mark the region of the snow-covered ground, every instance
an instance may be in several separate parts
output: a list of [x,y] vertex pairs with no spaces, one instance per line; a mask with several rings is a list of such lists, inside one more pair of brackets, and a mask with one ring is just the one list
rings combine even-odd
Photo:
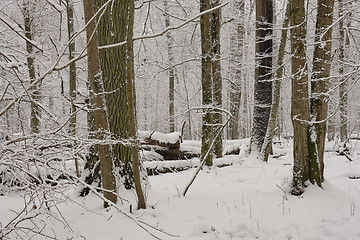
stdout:
[[[151,188],[147,191],[148,209],[129,212],[129,203],[118,203],[119,208],[137,221],[137,223],[120,213],[113,206],[106,210],[102,208],[102,201],[92,193],[84,199],[72,194],[67,202],[57,205],[63,217],[71,228],[72,232],[54,220],[44,219],[48,227],[53,228],[58,239],[119,240],[154,239],[149,232],[161,239],[202,240],[251,239],[277,240],[286,239],[320,239],[333,240],[360,239],[360,179],[350,179],[349,177],[360,177],[360,143],[354,142],[357,150],[352,153],[352,162],[345,157],[330,151],[325,153],[325,179],[323,189],[310,185],[303,195],[298,197],[289,194],[292,166],[292,150],[291,145],[276,146],[274,150],[277,158],[269,157],[269,163],[263,163],[252,157],[234,156],[234,165],[221,168],[203,169],[185,197],[179,195],[196,169],[148,177]],[[22,192],[0,197],[0,228],[16,215],[12,210],[20,211],[23,203]],[[136,206],[134,192],[120,192]],[[156,227],[157,231],[146,224]],[[39,236],[31,239],[43,239]],[[333,146],[328,143],[328,150]],[[164,230],[166,234],[157,230]],[[146,231],[138,226],[144,227]]]

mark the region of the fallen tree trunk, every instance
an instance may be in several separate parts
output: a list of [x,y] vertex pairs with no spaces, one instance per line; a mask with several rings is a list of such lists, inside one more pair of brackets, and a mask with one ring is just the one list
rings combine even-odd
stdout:
[[164,159],[165,160],[183,160],[199,157],[199,153],[183,150],[181,148],[175,149],[177,148],[162,147],[155,145],[142,145],[142,149],[149,151],[153,151],[161,155]]
[[[200,159],[198,158],[194,158],[196,159],[188,160],[165,161],[160,161],[144,162],[144,168],[146,169],[148,176],[150,176],[168,173],[179,172],[198,167],[200,164]],[[231,156],[225,156],[221,158],[219,158],[214,160],[214,165],[219,168],[229,166],[236,164],[241,164],[244,160],[240,158],[235,158]]]
[[177,132],[166,134],[154,131],[150,132],[151,131],[139,131],[140,142],[143,150],[153,151],[163,156],[164,160],[190,159],[199,156],[198,152],[194,152],[181,148],[180,145],[182,141],[181,133]]

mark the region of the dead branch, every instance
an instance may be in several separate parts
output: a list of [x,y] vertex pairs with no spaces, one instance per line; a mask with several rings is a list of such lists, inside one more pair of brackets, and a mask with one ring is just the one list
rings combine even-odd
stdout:
[[196,170],[196,171],[185,188],[182,194],[184,196],[185,196],[190,187],[195,180],[195,179],[200,171],[204,165],[207,157],[210,153],[212,150],[215,143],[215,140],[220,136],[223,131],[225,127],[229,122],[232,117],[232,116],[229,112],[228,115],[229,113],[227,121],[223,124],[221,128],[216,135],[214,139],[213,139],[211,144],[208,150],[205,155],[201,161],[201,163]]

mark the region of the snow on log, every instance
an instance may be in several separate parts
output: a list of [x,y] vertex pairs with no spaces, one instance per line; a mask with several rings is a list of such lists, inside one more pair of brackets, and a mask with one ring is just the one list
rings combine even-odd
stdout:
[[[200,163],[200,159],[198,158],[194,158],[189,160],[166,161],[160,161],[144,162],[144,166],[147,172],[148,177],[149,176],[182,171],[188,170],[188,169],[197,167]],[[215,159],[214,160],[214,165],[218,167],[224,167],[233,165],[237,164],[241,164],[244,160],[243,158],[238,156],[239,155],[228,155],[221,158]]]
[[182,140],[181,133],[179,132],[175,132],[167,134],[159,133],[161,132],[151,131],[139,131],[139,135],[141,144],[144,145],[154,145],[162,147],[166,147],[172,149],[178,149],[180,148],[180,144]]
[[[164,160],[190,159],[195,157],[199,157],[200,153],[197,149],[192,148],[188,146],[184,146],[180,143],[184,142],[182,141],[181,132],[176,132],[165,134],[159,132],[153,131],[139,131],[139,136],[142,149],[146,151],[154,152],[162,156]],[[149,153],[146,153],[146,157],[144,157],[145,161],[151,159]]]

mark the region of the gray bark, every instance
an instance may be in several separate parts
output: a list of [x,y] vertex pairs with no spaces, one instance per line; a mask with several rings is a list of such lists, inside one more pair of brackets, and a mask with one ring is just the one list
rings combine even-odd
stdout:
[[[40,95],[39,86],[37,85],[32,89],[30,94],[31,100],[30,107],[31,105],[30,125],[30,129],[32,133],[40,133],[40,110],[36,102],[40,99]],[[32,27],[32,16],[31,18],[32,5],[31,1],[26,0],[23,4],[24,23],[25,37],[30,40],[34,39],[33,38]],[[33,49],[33,44],[26,40],[27,62],[28,70],[28,74],[30,79],[30,83],[34,82],[36,78],[35,67],[35,62],[34,64],[35,59]]]

